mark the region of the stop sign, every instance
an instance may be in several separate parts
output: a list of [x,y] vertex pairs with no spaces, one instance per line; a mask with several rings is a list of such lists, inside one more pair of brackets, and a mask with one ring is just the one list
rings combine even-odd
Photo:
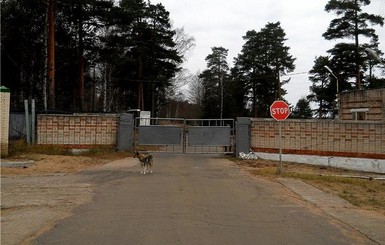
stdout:
[[288,105],[285,101],[279,100],[278,101],[274,101],[270,107],[270,113],[273,118],[278,121],[282,121],[286,119],[290,114],[290,109]]

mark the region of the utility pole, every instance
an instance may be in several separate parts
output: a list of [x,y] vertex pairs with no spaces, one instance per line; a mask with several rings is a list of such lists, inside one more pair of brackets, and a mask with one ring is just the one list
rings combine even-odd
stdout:
[[219,73],[220,79],[220,119],[224,118],[223,117],[223,75],[220,67],[220,75]]

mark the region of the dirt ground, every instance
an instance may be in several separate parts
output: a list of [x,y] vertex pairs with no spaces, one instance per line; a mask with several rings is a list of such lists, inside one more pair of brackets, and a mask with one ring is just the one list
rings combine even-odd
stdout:
[[[377,211],[385,215],[385,175],[371,174],[360,172],[344,170],[335,168],[314,166],[302,164],[289,163],[285,163],[283,177],[294,178],[300,179],[326,192],[332,193],[341,197],[347,200],[354,205],[361,208]],[[57,155],[37,154],[30,153],[26,154],[22,154],[7,160],[18,161],[33,160],[34,162],[31,166],[20,168],[1,167],[1,175],[35,175],[55,173],[73,173],[81,171],[91,167],[105,164],[113,160],[129,156],[129,152],[124,155],[115,154],[83,156]],[[240,160],[233,158],[234,162],[252,175],[273,180],[283,175],[277,175],[277,162],[265,160]]]

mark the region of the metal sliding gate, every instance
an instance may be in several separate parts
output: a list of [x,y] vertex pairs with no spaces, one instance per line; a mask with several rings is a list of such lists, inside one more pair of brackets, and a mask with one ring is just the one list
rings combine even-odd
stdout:
[[218,153],[229,154],[234,152],[234,128],[235,124],[233,119],[192,119],[170,118],[136,118],[135,123],[136,132],[135,135],[135,148],[138,149],[144,148],[149,151],[156,152],[191,153],[201,154],[208,153]]

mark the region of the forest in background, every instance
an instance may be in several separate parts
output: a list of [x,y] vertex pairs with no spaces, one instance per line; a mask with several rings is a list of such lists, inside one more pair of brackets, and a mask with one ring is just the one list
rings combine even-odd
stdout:
[[[132,109],[150,110],[154,117],[176,117],[233,118],[239,116],[268,117],[270,104],[275,100],[284,98],[286,92],[281,86],[291,81],[280,79],[283,75],[295,72],[295,57],[290,56],[290,47],[286,46],[286,35],[279,22],[266,24],[261,30],[249,30],[243,38],[245,42],[239,55],[235,58],[232,67],[227,62],[227,49],[223,47],[212,47],[212,52],[206,56],[207,68],[203,71],[193,75],[181,68],[196,41],[181,28],[172,26],[169,13],[162,4],[153,4],[149,1],[139,0],[124,0],[117,2],[110,0],[1,0],[1,84],[11,89],[11,109],[23,109],[24,100],[35,99],[39,111],[92,112],[122,112]],[[316,57],[309,79],[310,93],[306,98],[302,98],[293,109],[292,117],[301,118],[333,118],[337,113],[337,94],[344,91],[385,87],[385,78],[375,76],[374,68],[385,70],[382,65],[365,52],[365,48],[371,48],[379,58],[384,54],[378,49],[379,39],[371,25],[383,26],[384,17],[362,12],[361,7],[370,4],[370,0],[329,0],[324,10],[336,15],[323,35],[326,40],[340,40],[327,54]],[[54,12],[54,60],[50,55],[50,13]],[[189,84],[189,95],[181,94],[177,88]],[[314,104],[316,108],[310,109],[310,103]],[[330,67],[333,74],[324,67]],[[54,61],[54,70],[50,65]]]

